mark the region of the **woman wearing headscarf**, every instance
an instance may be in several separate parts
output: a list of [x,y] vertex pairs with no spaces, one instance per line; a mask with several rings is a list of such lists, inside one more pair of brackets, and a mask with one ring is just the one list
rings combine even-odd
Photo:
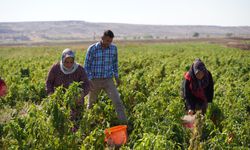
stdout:
[[206,111],[208,103],[212,102],[214,91],[214,86],[213,79],[211,74],[206,68],[204,63],[198,58],[193,62],[193,63],[188,72],[186,72],[184,76],[183,89],[183,96],[185,100],[185,105],[189,115],[193,115],[194,114],[196,110],[202,110],[202,114],[204,115]]
[[[48,74],[48,76],[46,82],[46,90],[48,94],[49,95],[53,93],[54,93],[56,87],[58,87],[62,85],[63,87],[68,88],[72,82],[81,82],[81,88],[83,89],[83,93],[81,93],[81,99],[76,101],[76,105],[77,105],[76,109],[71,109],[71,120],[73,121],[77,121],[81,119],[81,111],[83,107],[84,101],[84,97],[88,94],[89,90],[89,82],[84,68],[75,61],[75,55],[73,51],[67,48],[62,52],[61,61],[53,65]],[[78,126],[75,126],[74,131],[77,130]]]

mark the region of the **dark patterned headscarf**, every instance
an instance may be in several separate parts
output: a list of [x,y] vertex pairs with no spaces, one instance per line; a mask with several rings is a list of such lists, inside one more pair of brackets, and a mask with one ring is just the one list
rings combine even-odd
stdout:
[[[209,83],[208,72],[206,68],[204,63],[198,58],[196,59],[195,60],[190,68],[189,73],[191,75],[192,81],[192,86],[194,91],[196,91],[196,90],[201,88],[205,88],[207,87]],[[200,80],[196,78],[195,74],[196,74],[200,71],[204,72],[204,77]]]

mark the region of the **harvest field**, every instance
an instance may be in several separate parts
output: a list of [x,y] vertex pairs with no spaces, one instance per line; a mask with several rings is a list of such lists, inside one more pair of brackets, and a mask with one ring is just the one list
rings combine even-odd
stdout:
[[[202,149],[250,149],[250,51],[246,51],[235,48],[229,48],[219,45],[202,42],[188,42],[184,43],[170,43],[118,44],[119,54],[119,71],[122,82],[118,89],[125,106],[127,115],[129,120],[128,141],[121,149],[185,149],[198,147]],[[104,129],[119,124],[111,102],[104,93],[100,95],[97,103],[92,110],[84,110],[80,128],[75,134],[70,131],[72,124],[68,119],[70,111],[66,105],[71,104],[77,94],[78,89],[75,83],[65,93],[61,88],[48,98],[45,92],[45,79],[52,64],[59,60],[62,50],[68,47],[76,51],[76,60],[83,65],[87,46],[71,46],[49,47],[41,46],[39,47],[0,47],[0,75],[6,82],[8,86],[8,93],[5,97],[0,99],[0,149],[104,149],[108,147],[104,142]],[[180,86],[185,72],[196,57],[200,57],[212,74],[215,84],[214,102],[210,104],[203,123],[198,127],[201,133],[195,137],[190,130],[183,127],[180,118],[185,114],[183,101],[180,95]],[[28,68],[29,72],[24,71]]]

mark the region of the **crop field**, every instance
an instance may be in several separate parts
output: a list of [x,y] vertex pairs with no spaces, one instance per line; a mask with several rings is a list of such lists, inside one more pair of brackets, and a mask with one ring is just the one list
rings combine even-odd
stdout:
[[[235,48],[230,48],[215,44],[209,44],[205,42],[184,42],[182,43],[148,43],[118,44],[119,72],[122,83],[118,88],[122,100],[125,106],[129,121],[128,142],[119,149],[153,149],[157,150],[164,149],[226,149],[250,149],[250,51],[246,51]],[[74,101],[78,90],[77,84],[73,84],[66,91],[59,87],[53,95],[47,97],[45,90],[45,80],[50,67],[60,59],[62,50],[68,47],[76,51],[76,62],[83,64],[85,57],[87,46],[52,46],[22,47],[0,47],[0,76],[5,80],[8,87],[8,94],[0,99],[0,149],[106,149],[110,147],[104,142],[104,130],[119,123],[111,101],[104,92],[98,96],[98,101],[91,110],[84,109],[79,131],[75,133],[71,132],[72,123],[69,119],[70,109],[66,106]],[[192,134],[191,130],[182,126],[181,117],[185,114],[184,103],[180,95],[180,88],[184,73],[188,70],[195,58],[200,58],[212,74],[215,83],[213,104],[209,104],[206,115],[194,129],[200,131],[198,135]],[[85,102],[85,109],[87,104],[87,96]]]

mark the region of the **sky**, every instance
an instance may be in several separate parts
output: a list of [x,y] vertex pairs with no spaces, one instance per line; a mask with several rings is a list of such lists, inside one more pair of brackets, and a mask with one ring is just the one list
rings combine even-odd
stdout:
[[138,24],[163,25],[206,25],[229,26],[250,26],[250,0],[0,0],[0,22],[12,22],[35,21],[57,21],[74,20],[92,22],[121,23]]

